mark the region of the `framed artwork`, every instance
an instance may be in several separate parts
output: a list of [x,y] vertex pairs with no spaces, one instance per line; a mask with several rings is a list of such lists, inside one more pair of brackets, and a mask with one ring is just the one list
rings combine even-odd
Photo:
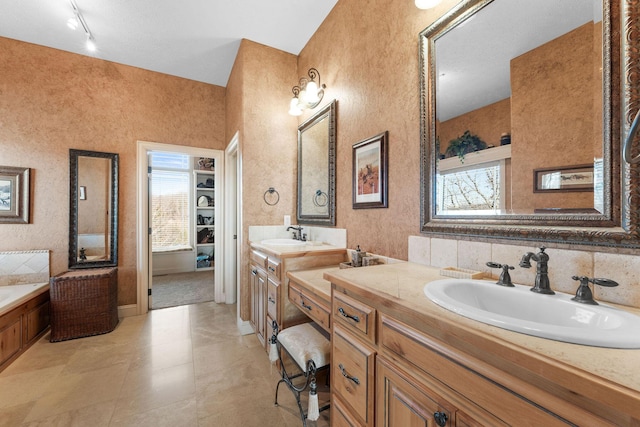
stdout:
[[29,204],[30,188],[30,169],[16,167],[0,166],[0,223],[29,223],[30,217]]
[[534,169],[534,192],[578,192],[593,191],[594,185],[594,168],[593,164],[539,169]]
[[388,208],[388,131],[385,132],[357,143],[353,145],[353,209],[379,208]]

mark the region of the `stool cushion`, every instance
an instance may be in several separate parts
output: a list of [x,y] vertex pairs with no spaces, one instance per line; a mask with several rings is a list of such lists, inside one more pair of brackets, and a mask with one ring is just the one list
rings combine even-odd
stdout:
[[277,339],[304,372],[308,360],[313,360],[318,369],[329,364],[330,358],[330,350],[331,346],[330,342],[312,322],[287,328],[279,332]]

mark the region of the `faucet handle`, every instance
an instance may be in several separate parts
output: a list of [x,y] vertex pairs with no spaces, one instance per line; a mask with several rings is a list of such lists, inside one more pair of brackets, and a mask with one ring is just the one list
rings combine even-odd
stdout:
[[618,283],[610,279],[602,278],[591,278],[584,276],[572,276],[572,279],[580,281],[580,284],[576,292],[575,297],[571,299],[584,304],[595,305],[599,305],[593,298],[593,293],[589,287],[589,283],[592,283],[596,285],[607,287],[615,287],[619,285]]
[[508,270],[514,270],[515,267],[507,264],[503,264],[492,262],[494,261],[490,261],[485,264],[491,268],[502,268],[502,272],[500,275],[498,282],[495,283],[502,286],[510,287],[514,287]]

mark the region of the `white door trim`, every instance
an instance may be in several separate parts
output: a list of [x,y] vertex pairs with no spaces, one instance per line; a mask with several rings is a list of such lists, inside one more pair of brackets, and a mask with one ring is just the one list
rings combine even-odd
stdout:
[[224,186],[224,159],[222,150],[216,150],[185,146],[145,141],[137,141],[137,214],[136,223],[137,261],[136,265],[137,271],[137,314],[147,313],[149,309],[148,301],[149,268],[150,252],[148,235],[149,225],[149,216],[147,199],[148,195],[148,181],[147,156],[149,151],[178,152],[201,157],[208,157],[216,159],[216,202],[215,237],[215,252],[214,295],[215,301],[221,303],[225,302],[223,282],[224,258],[222,247],[224,240],[224,210],[221,205]]

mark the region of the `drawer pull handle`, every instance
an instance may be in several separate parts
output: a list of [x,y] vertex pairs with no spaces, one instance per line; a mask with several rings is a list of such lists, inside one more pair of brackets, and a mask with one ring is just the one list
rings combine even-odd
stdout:
[[302,307],[310,311],[312,310],[312,306],[308,305],[305,305],[305,304],[304,300],[301,300],[301,303]]
[[255,269],[252,270],[252,275],[257,275],[257,270]]
[[269,266],[268,269],[269,271],[274,272],[275,272],[275,269],[273,267]]
[[360,385],[360,380],[356,377],[354,377],[348,374],[342,364],[339,364],[339,369],[340,369],[343,376],[349,380],[350,380],[356,384],[356,385]]
[[438,411],[434,413],[434,419],[439,427],[443,427],[446,425],[448,418],[446,413]]
[[354,322],[359,323],[360,321],[359,317],[355,315],[351,315],[345,312],[345,310],[341,307],[339,307],[338,311],[343,317],[352,319]]
[[275,300],[273,298],[269,297],[268,296],[268,301],[271,303],[275,304]]

